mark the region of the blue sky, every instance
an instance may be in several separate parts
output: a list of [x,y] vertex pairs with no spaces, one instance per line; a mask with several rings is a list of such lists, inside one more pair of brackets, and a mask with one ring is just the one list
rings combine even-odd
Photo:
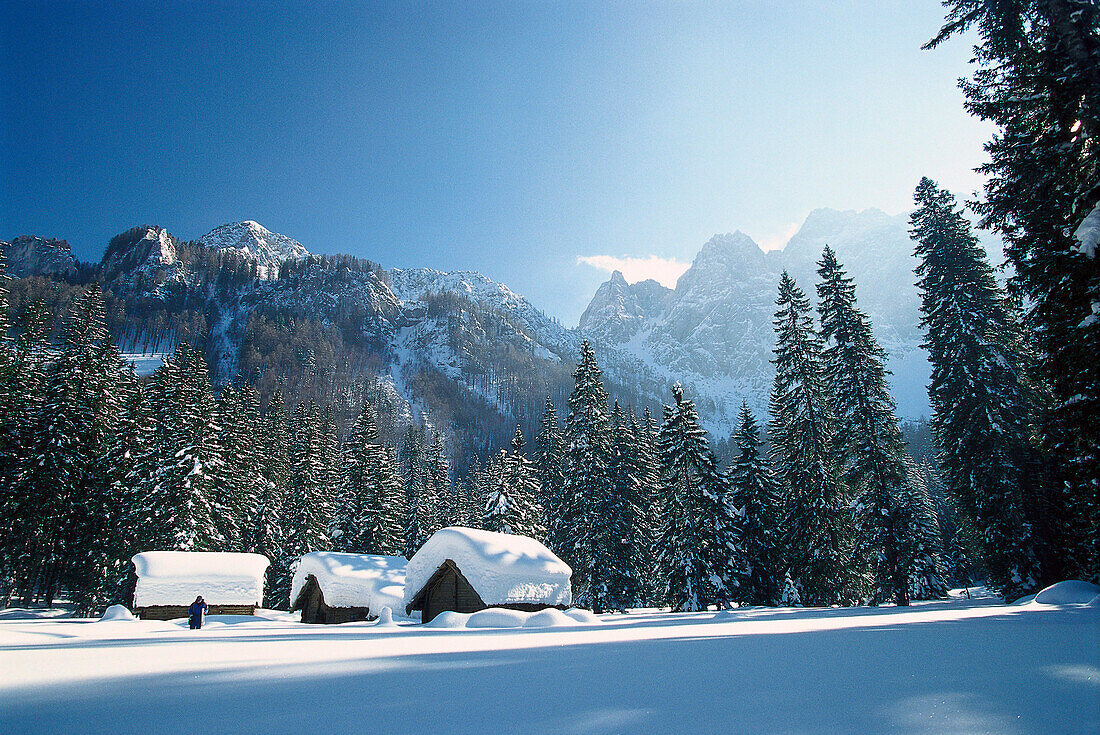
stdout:
[[111,236],[139,223],[159,224],[190,240],[227,221],[254,219],[318,252],[348,252],[390,266],[479,270],[524,294],[545,311],[573,325],[607,271],[579,260],[611,268],[621,257],[651,259],[636,275],[665,273],[689,261],[711,234],[741,229],[766,247],[780,246],[812,208],[908,210],[915,183],[926,174],[964,196],[981,186],[975,173],[989,129],[967,115],[954,80],[968,73],[969,46],[958,40],[930,53],[919,49],[943,21],[939,3],[928,0],[890,2],[588,3],[557,2],[397,3],[25,3],[14,0],[0,6],[0,238],[32,234],[68,239],[80,259],[97,261]]

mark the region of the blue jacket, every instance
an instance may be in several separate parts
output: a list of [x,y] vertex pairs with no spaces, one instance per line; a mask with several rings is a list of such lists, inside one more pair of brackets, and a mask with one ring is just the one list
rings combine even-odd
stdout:
[[190,617],[198,617],[207,613],[208,609],[208,605],[204,602],[200,603],[195,601],[188,609],[188,613]]

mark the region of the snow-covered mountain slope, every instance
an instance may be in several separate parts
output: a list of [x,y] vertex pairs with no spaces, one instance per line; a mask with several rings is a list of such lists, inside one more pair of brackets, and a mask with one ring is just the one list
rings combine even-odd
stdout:
[[183,266],[179,261],[179,240],[162,227],[145,225],[130,230],[112,238],[99,266],[100,277],[106,282],[118,281],[126,285],[138,285],[145,293],[158,293],[164,284],[181,281],[185,275]]
[[919,299],[912,270],[915,266],[906,215],[891,216],[873,208],[859,211],[814,210],[783,250],[766,253],[743,232],[715,236],[705,244],[672,291],[648,282],[628,285],[618,272],[599,288],[581,320],[579,330],[593,339],[616,381],[631,378],[656,400],[667,400],[668,383],[681,380],[688,394],[696,400],[703,420],[712,430],[724,433],[730,430],[742,399],[761,413],[765,410],[773,372],[771,361],[774,342],[773,320],[777,284],[782,270],[787,269],[811,299],[815,301],[816,263],[825,244],[831,245],[855,281],[861,307],[872,316],[877,336],[891,355],[892,383],[901,416],[914,417],[929,413],[924,388],[928,375],[927,361],[919,346]]
[[7,275],[16,278],[37,275],[73,276],[76,272],[76,263],[67,241],[33,236],[18,236],[9,243],[0,241],[0,249],[6,260]]
[[199,242],[210,249],[235,251],[257,263],[260,278],[271,279],[277,277],[280,264],[287,260],[295,260],[307,257],[310,253],[301,243],[287,236],[272,232],[254,221],[247,221],[224,224],[214,229],[202,237]]

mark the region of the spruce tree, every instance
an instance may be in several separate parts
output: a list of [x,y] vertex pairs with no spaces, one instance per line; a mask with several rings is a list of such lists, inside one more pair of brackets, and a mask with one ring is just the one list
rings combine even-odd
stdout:
[[802,602],[813,605],[827,605],[851,600],[854,581],[849,559],[850,519],[841,485],[838,481],[832,422],[824,376],[821,342],[813,327],[808,299],[785,271],[781,276],[774,324],[777,338],[775,353],[776,374],[772,391],[770,431],[775,465],[787,491],[783,522],[786,533],[786,554],[793,582],[799,590]]
[[1012,314],[981,248],[950,194],[925,177],[915,191],[916,210],[910,218],[919,264],[917,271],[922,298],[922,321],[932,368],[929,396],[933,412],[931,424],[938,451],[938,462],[946,487],[972,521],[982,547],[990,584],[1009,600],[1036,586],[1037,574],[1030,523],[1025,514],[1026,498],[1035,486],[1035,456],[1029,441],[1030,398],[1023,376],[1026,366]]
[[740,517],[740,542],[744,553],[746,572],[738,590],[737,602],[750,605],[775,605],[779,603],[785,571],[782,562],[782,549],[780,519],[781,488],[762,450],[758,424],[747,404],[743,402],[740,409],[738,429],[733,439],[739,451],[730,469],[730,501]]
[[557,529],[551,545],[573,569],[572,585],[575,599],[596,609],[602,606],[601,594],[604,587],[604,572],[607,568],[606,555],[607,537],[602,526],[602,514],[609,493],[610,427],[608,412],[608,397],[592,346],[585,340],[581,348],[581,359],[574,374],[575,385],[568,402],[569,410],[563,434],[564,456],[564,477]]
[[280,605],[288,603],[290,579],[298,559],[306,553],[329,549],[332,508],[332,497],[329,493],[330,470],[325,461],[326,434],[321,412],[314,402],[308,405],[298,404],[291,421],[291,457],[287,482],[281,510],[281,525],[284,536],[279,551],[280,565],[283,575],[275,584],[276,598]]
[[638,460],[636,440],[626,414],[616,401],[611,418],[611,462],[609,467],[610,491],[604,513],[603,525],[608,537],[608,567],[605,573],[604,605],[606,609],[625,611],[629,607],[639,606],[642,601],[643,557],[645,553],[643,495],[643,472]]
[[183,550],[210,551],[223,549],[223,537],[218,529],[219,502],[224,499],[226,482],[223,455],[217,437],[213,400],[203,355],[183,342],[172,358],[166,360],[154,374],[150,391],[153,439],[145,448],[146,453],[135,462],[132,485],[146,503],[138,511],[146,547],[161,550]]
[[558,520],[560,516],[561,498],[564,483],[562,435],[557,412],[549,396],[547,396],[535,443],[535,464],[537,477],[541,491],[540,504],[543,510],[543,525],[547,530],[547,539],[555,539],[559,537]]
[[339,506],[339,514],[335,526],[338,533],[334,539],[334,548],[338,551],[392,555],[399,555],[403,549],[403,524],[405,516],[405,504],[404,491],[389,453],[379,440],[374,411],[366,402],[345,442],[343,450],[346,484]]
[[659,468],[655,450],[656,434],[648,407],[641,421],[631,412],[629,420],[629,431],[633,444],[632,450],[639,484],[639,516],[633,532],[635,559],[635,575],[639,583],[640,605],[656,606],[665,590],[660,578],[656,554],[661,530],[661,511],[659,501]]
[[987,0],[946,0],[947,22],[928,48],[973,27],[980,38],[973,55],[978,68],[972,80],[962,82],[967,110],[999,127],[986,147],[991,159],[979,169],[986,176],[985,199],[975,205],[982,227],[1003,235],[1008,259],[1015,269],[1010,283],[1028,306],[1027,319],[1038,345],[1040,375],[1054,399],[1039,417],[1040,438],[1051,456],[1046,468],[1051,477],[1037,489],[1028,505],[1034,520],[1030,533],[1040,565],[1041,584],[1080,576],[1100,581],[1100,355],[1100,163],[1097,152],[1100,125],[1100,5],[1090,0],[1022,0],[1010,3]]
[[911,495],[904,458],[905,452],[893,401],[886,384],[885,355],[873,334],[870,320],[856,305],[855,287],[830,247],[825,247],[818,271],[821,279],[817,287],[823,351],[825,388],[830,397],[835,429],[834,444],[845,484],[853,495],[856,512],[856,538],[853,563],[869,569],[872,601],[892,600],[904,605],[909,597],[908,569],[901,557],[901,547],[912,540],[906,535],[912,530],[903,498]]
[[693,403],[684,399],[681,385],[673,387],[675,406],[664,406],[664,420],[658,437],[657,450],[661,470],[659,487],[665,513],[665,524],[657,556],[667,585],[666,596],[676,611],[694,611],[706,609],[709,604],[729,602],[736,594],[737,579],[744,571],[725,478],[720,473]]

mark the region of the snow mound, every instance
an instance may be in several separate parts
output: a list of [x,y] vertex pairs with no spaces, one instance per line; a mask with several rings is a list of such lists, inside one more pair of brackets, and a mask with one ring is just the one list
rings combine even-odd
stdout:
[[134,621],[136,619],[129,609],[122,605],[117,604],[107,607],[99,621]]
[[449,611],[445,611],[440,613],[428,623],[424,627],[450,629],[462,629],[466,627],[467,621],[470,615]]
[[500,608],[488,608],[469,615],[466,625],[467,628],[523,628],[531,614],[525,612]]
[[522,627],[529,628],[542,628],[572,626],[576,626],[579,622],[557,609],[553,608],[549,608],[544,610],[532,613],[528,617]]
[[293,577],[290,601],[295,602],[311,575],[316,578],[326,604],[332,607],[367,607],[373,612],[384,607],[401,609],[404,592],[407,560],[402,557],[378,555],[329,552],[312,552],[301,557]]
[[1075,580],[1069,580],[1054,584],[1042,590],[1035,595],[1034,602],[1041,604],[1053,605],[1092,604],[1100,594],[1100,586],[1085,581]]
[[581,608],[571,608],[562,613],[566,616],[579,623],[586,624],[599,624],[602,622],[595,614],[588,610]]
[[161,551],[137,553],[132,559],[137,576],[134,603],[135,607],[166,605],[188,605],[200,594],[209,605],[259,605],[263,595],[265,572],[270,562],[264,555],[245,553]]
[[392,609],[388,606],[383,606],[379,612],[378,618],[375,627],[397,627],[397,625],[394,621],[392,615]]
[[530,603],[553,605],[568,605],[571,601],[570,581],[572,570],[543,544],[532,538],[455,526],[438,530],[408,562],[403,602],[408,606],[445,561],[452,560],[487,605]]

